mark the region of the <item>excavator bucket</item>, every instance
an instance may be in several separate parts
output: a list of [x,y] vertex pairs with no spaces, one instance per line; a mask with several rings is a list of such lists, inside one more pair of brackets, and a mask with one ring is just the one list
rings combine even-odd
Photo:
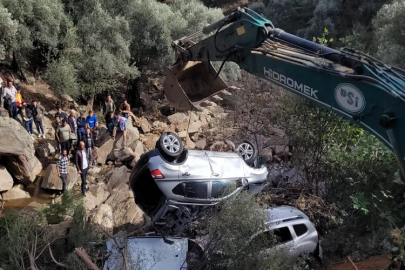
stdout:
[[184,67],[179,63],[173,65],[165,68],[166,80],[164,84],[164,89],[167,99],[171,106],[179,110],[189,110],[198,109],[196,106],[201,102],[210,97],[227,88],[227,84],[218,76],[216,71],[210,62],[196,61],[189,61]]

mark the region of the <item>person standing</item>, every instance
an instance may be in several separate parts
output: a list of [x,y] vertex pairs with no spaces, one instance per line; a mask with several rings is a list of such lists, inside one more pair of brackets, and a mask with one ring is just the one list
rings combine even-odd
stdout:
[[99,126],[98,120],[96,116],[94,115],[92,111],[89,111],[89,116],[86,117],[86,127],[91,129],[91,131],[96,142],[98,140]]
[[76,139],[72,139],[70,143],[70,144],[72,148],[75,147],[76,143],[77,135],[77,120],[75,116],[75,110],[71,110],[70,114],[68,118],[67,122],[70,127],[71,130],[70,130],[72,134],[74,134],[76,137]]
[[113,140],[115,139],[114,134],[114,128],[116,128],[118,124],[117,119],[117,118],[114,114],[114,112],[110,112],[110,114],[107,121],[107,128],[109,133]]
[[69,158],[68,160],[67,150],[63,149],[62,154],[59,158],[56,166],[57,172],[59,177],[61,178],[63,187],[62,190],[63,193],[67,192],[66,191],[66,187],[68,170]]
[[31,106],[27,106],[27,105],[25,102],[20,105],[22,105],[21,108],[20,112],[22,120],[24,121],[27,132],[31,135],[31,137],[34,141],[33,132],[33,127],[32,129],[33,121],[33,116],[31,108]]
[[76,159],[75,157],[76,162],[76,166],[77,170],[81,177],[82,183],[81,187],[83,196],[86,196],[85,193],[88,189],[86,189],[86,181],[88,169],[89,167],[91,168],[93,167],[90,162],[91,162],[88,155],[87,155],[85,147],[85,143],[81,141],[79,144],[79,148],[76,152]]
[[122,115],[123,116],[128,119],[128,118],[130,111],[130,106],[128,102],[127,103],[127,99],[125,99],[123,103],[120,105],[119,110],[119,111]]
[[44,114],[45,110],[44,107],[39,104],[36,103],[38,102],[34,100],[31,107],[32,109],[32,113],[34,118],[34,122],[36,126],[38,134],[38,137],[41,137],[45,139],[45,135],[43,127],[42,118]]
[[80,112],[80,116],[77,120],[78,138],[78,144],[80,141],[84,141],[84,137],[86,132],[86,119],[84,117],[84,112]]
[[[3,90],[2,92],[3,89],[3,86],[2,85],[3,81],[1,77],[0,78],[0,108],[1,106],[1,98],[3,94]],[[0,111],[0,117],[1,115],[1,109]]]
[[62,121],[63,119],[67,120],[67,116],[65,112],[63,112],[61,107],[58,107],[58,109],[56,113],[55,112],[55,117],[59,116],[60,120]]
[[20,114],[21,114],[23,103],[25,103],[25,102],[23,98],[21,93],[21,89],[17,86],[16,101],[17,111],[17,115]]
[[107,97],[105,103],[105,112],[104,110],[105,116],[105,120],[107,124],[108,120],[108,119],[110,115],[110,112],[115,112],[116,109],[115,104],[111,97],[111,95],[107,95]]
[[65,148],[69,153],[70,147],[70,140],[69,142],[70,136],[70,127],[67,123],[66,119],[63,119],[62,122],[61,126],[58,127],[55,134],[56,134],[57,139],[61,146],[61,150],[62,152]]
[[127,118],[124,117],[119,114],[117,116],[117,125],[115,128],[114,126],[113,135],[113,139],[115,139],[117,131],[118,126],[122,132],[123,132],[123,136],[122,147],[125,147],[126,143],[126,128]]
[[5,102],[10,103],[8,104],[7,105],[9,114],[9,118],[10,117],[14,119],[17,120],[17,110],[16,99],[17,91],[15,87],[14,88],[13,83],[11,80],[7,80],[7,86],[4,90],[4,94]]
[[56,130],[60,127],[61,123],[59,116],[56,116],[54,122],[52,122],[52,125],[55,130],[55,134],[56,148],[56,153],[59,153],[61,148],[61,146],[58,140],[56,133],[57,133]]
[[90,129],[86,129],[85,139],[84,140],[85,144],[85,148],[88,155],[89,156],[90,164],[93,164],[93,150],[95,146],[94,139],[93,141],[93,136]]

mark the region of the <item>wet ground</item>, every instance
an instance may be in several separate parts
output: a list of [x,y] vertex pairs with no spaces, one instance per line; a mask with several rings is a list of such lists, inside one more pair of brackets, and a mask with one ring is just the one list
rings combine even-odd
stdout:
[[32,202],[36,202],[40,204],[47,204],[51,202],[55,197],[55,193],[47,192],[43,189],[41,187],[42,182],[45,174],[45,170],[43,170],[37,177],[37,178],[33,183],[26,187],[25,191],[26,191],[32,196],[29,198],[19,200],[15,200],[8,202],[4,202],[3,206],[3,210],[14,208],[12,209],[21,209],[25,207]]
[[369,259],[357,262],[354,262],[354,265],[349,261],[343,263],[330,265],[325,268],[328,270],[355,270],[357,269],[353,266],[355,265],[356,266],[358,270],[383,270],[389,265],[390,261],[390,257],[389,253],[384,255],[374,256],[369,258]]

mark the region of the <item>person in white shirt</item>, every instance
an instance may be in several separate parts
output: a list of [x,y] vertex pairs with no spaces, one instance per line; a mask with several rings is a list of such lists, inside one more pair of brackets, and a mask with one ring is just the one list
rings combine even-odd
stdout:
[[10,117],[16,120],[17,120],[17,110],[16,97],[17,91],[13,84],[14,83],[10,80],[7,80],[7,86],[4,90],[4,102],[6,102],[6,99],[9,99],[10,101],[8,108],[9,116]]

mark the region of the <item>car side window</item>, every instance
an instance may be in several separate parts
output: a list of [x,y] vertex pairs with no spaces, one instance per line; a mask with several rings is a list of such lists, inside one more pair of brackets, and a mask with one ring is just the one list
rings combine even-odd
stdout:
[[207,190],[208,182],[194,182],[190,183],[183,183],[184,188],[185,192],[185,197],[194,198],[200,198],[202,199],[207,198],[208,194]]
[[212,181],[211,194],[211,198],[218,198],[223,197],[228,195],[234,191],[236,187],[235,183],[230,181]]
[[294,230],[297,236],[298,237],[306,233],[308,230],[305,224],[296,224],[298,225],[293,225]]
[[274,228],[273,232],[276,238],[276,243],[278,244],[282,244],[288,242],[292,240],[292,236],[290,231],[288,227],[283,227],[275,229]]

